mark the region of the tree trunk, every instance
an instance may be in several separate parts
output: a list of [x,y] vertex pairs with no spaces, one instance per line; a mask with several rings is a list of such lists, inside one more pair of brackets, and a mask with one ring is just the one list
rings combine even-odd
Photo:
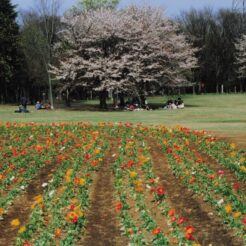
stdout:
[[119,93],[119,98],[120,102],[119,106],[121,107],[125,107],[125,106],[124,94],[123,93]]
[[66,96],[65,100],[66,104],[67,107],[71,107],[70,93],[69,89],[67,89],[66,92]]
[[243,89],[242,82],[240,79],[240,93],[243,93]]
[[107,109],[107,101],[106,103],[107,97],[107,91],[105,90],[99,92],[100,107],[102,109]]

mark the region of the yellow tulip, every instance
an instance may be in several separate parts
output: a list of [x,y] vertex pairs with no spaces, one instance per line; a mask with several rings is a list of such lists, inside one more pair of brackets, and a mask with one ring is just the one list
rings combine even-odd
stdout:
[[227,204],[227,206],[226,204],[224,208],[227,213],[231,213],[232,211],[232,206],[229,204]]
[[12,225],[10,226],[19,226],[20,224],[20,223],[19,219],[15,219],[13,220],[12,220],[10,224]]
[[81,186],[85,185],[85,181],[86,183],[85,179],[81,178],[79,179],[79,183]]
[[19,230],[18,229],[18,233],[22,233],[26,231],[26,227],[25,226],[21,226]]
[[99,149],[95,149],[94,153],[97,154],[98,154],[102,151]]
[[240,170],[243,170],[241,171],[246,172],[246,167],[244,166],[240,166]]
[[237,218],[241,216],[241,212],[235,212],[234,214],[233,212],[233,217],[236,218]]
[[133,178],[137,176],[137,173],[133,171],[132,170],[129,174],[131,178]]

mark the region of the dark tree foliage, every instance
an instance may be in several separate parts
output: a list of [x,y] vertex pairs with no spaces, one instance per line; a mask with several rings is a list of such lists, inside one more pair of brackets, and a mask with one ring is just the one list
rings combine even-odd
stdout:
[[17,14],[15,10],[15,6],[10,3],[10,0],[1,0],[0,9],[0,86],[0,92],[1,102],[7,102],[15,100],[18,96],[16,93],[16,89],[17,81],[14,80],[18,79],[22,77],[20,69],[21,59],[21,54],[19,48],[19,28],[16,21]]
[[[57,40],[55,33],[58,29],[60,25],[60,17],[55,17],[47,16],[47,26],[43,19],[38,13],[33,11],[21,13],[23,23],[20,30],[21,36],[21,41],[25,58],[26,66],[26,74],[28,78],[29,84],[29,90],[33,91],[30,96],[30,100],[35,101],[43,99],[43,92],[47,97],[48,93],[48,77],[45,65],[50,62],[55,63],[52,54],[52,46]],[[50,40],[51,48],[47,42],[47,37],[45,27],[46,25],[48,30],[48,35],[50,35],[52,28],[54,29],[53,35],[48,37]]]
[[195,72],[195,81],[201,82],[205,85],[204,89],[208,92],[218,92],[222,84],[223,84],[225,91],[229,92],[235,89],[238,85],[237,76],[235,72],[235,41],[241,36],[244,31],[244,26],[242,20],[242,13],[226,9],[222,9],[215,13],[211,8],[206,8],[199,11],[194,9],[187,12],[183,12],[178,19],[182,29],[190,39],[195,47],[199,48],[198,57],[198,62],[200,69]]

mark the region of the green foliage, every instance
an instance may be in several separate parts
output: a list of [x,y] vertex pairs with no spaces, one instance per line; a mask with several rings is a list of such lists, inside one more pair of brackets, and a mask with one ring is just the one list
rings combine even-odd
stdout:
[[80,0],[79,3],[81,6],[82,4],[83,9],[88,10],[100,8],[114,8],[118,5],[119,1],[120,0]]

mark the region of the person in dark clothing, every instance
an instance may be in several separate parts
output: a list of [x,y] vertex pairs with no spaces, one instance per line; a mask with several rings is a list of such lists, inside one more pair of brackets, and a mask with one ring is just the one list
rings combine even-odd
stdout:
[[28,102],[26,97],[25,96],[21,97],[20,102],[20,103],[22,107],[22,112],[28,112],[27,107],[27,102]]
[[13,111],[16,113],[23,113],[21,112],[25,113],[29,113],[30,112],[26,109],[24,109],[23,105],[19,105],[18,110]]
[[25,111],[27,108],[27,101],[26,97],[23,96],[23,98],[22,96],[20,102],[24,109]]

